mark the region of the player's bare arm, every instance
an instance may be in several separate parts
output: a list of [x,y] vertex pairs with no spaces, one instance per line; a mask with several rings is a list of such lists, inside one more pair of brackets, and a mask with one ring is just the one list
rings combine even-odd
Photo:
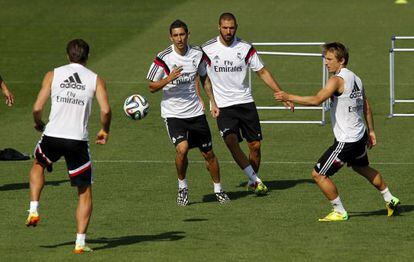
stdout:
[[328,80],[327,84],[326,84],[325,88],[320,89],[316,95],[312,96],[300,96],[281,91],[275,93],[275,99],[278,101],[289,101],[303,105],[312,106],[318,106],[329,98],[336,92],[343,93],[343,79],[339,77],[334,76]]
[[107,91],[105,82],[98,75],[97,79],[96,90],[96,98],[100,107],[101,130],[98,132],[96,140],[96,144],[102,144],[102,145],[107,143],[109,136],[110,127],[111,119],[111,109],[109,103]]
[[[272,89],[275,93],[278,92],[282,91],[281,87],[280,86],[269,71],[264,67],[255,73],[263,80],[268,87]],[[294,110],[294,103],[293,105],[292,101],[282,101],[282,103],[286,106],[284,107],[290,108],[293,113]]]
[[174,67],[170,73],[167,77],[162,79],[158,81],[150,81],[149,84],[149,89],[151,93],[157,92],[158,91],[167,85],[167,84],[181,76],[181,71],[183,70],[182,66],[177,66],[179,67]]
[[200,85],[200,77],[197,73],[196,75],[195,82],[195,89],[196,93],[199,98],[201,105],[202,103],[203,110],[205,110],[205,107],[204,102],[202,98],[200,88],[201,90]]
[[3,81],[0,76],[0,84],[2,93],[5,98],[5,101],[6,105],[11,106],[14,104],[14,97],[13,95],[8,88],[4,81]]
[[53,71],[48,71],[50,72],[47,72],[43,79],[41,88],[38,95],[33,107],[32,114],[33,112],[34,122],[34,128],[40,132],[44,131],[45,124],[42,119],[42,114],[44,106],[49,98],[51,93],[51,86],[53,79]]
[[375,131],[374,130],[374,121],[372,111],[372,109],[366,96],[364,91],[363,98],[364,96],[364,112],[365,120],[367,125],[369,138],[368,144],[368,148],[371,148],[377,144]]
[[201,77],[201,81],[203,85],[205,91],[209,99],[210,103],[210,109],[211,113],[214,118],[218,117],[220,113],[220,111],[215,101],[214,95],[212,89],[212,85],[210,80],[208,76],[207,75],[203,77]]

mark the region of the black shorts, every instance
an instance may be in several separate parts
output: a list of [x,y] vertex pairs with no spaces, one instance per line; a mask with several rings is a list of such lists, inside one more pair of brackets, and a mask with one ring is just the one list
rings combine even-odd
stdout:
[[88,143],[89,142],[85,141],[43,136],[36,146],[34,154],[38,162],[50,171],[52,170],[52,164],[57,161],[63,156],[65,158],[69,176],[72,186],[87,186],[92,184],[92,169]]
[[366,132],[363,137],[359,141],[350,143],[339,142],[335,139],[334,143],[322,156],[318,161],[314,168],[319,174],[327,176],[331,176],[335,174],[346,162],[350,166],[368,166],[369,164],[367,152],[367,146],[368,136]]
[[189,118],[166,118],[165,121],[167,130],[172,143],[176,146],[183,141],[187,141],[190,148],[198,147],[202,152],[209,152],[212,148],[212,141],[210,129],[205,115]]
[[221,135],[224,139],[230,133],[237,134],[240,142],[244,139],[241,138],[243,137],[249,142],[262,140],[262,135],[260,123],[258,114],[255,103],[251,102],[252,103],[241,104],[220,108],[220,113],[217,119],[217,124]]

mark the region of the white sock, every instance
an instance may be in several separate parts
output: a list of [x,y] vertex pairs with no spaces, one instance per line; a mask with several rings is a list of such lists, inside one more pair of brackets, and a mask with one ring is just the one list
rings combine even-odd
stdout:
[[222,190],[221,183],[214,183],[213,181],[214,187],[214,193],[220,193]]
[[38,208],[39,206],[39,202],[37,201],[30,201],[30,207],[29,212],[32,213],[37,213]]
[[179,189],[187,188],[188,187],[187,182],[187,180],[185,179],[182,180],[178,179],[178,185]]
[[385,202],[389,202],[391,201],[393,197],[388,188],[387,186],[384,190],[380,191],[385,201]]
[[78,232],[76,239],[76,245],[81,246],[85,246],[85,242],[86,234],[79,234]]
[[251,165],[248,166],[244,169],[243,170],[248,177],[250,182],[253,182],[251,183],[258,181],[258,179],[257,175],[254,171]]
[[330,201],[333,207],[334,211],[335,211],[342,214],[346,213],[346,211],[343,206],[343,205],[339,196],[338,197],[331,201]]

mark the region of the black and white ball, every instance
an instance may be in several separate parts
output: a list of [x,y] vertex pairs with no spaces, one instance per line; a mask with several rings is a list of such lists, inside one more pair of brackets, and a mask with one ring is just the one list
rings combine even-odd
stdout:
[[144,118],[149,112],[149,104],[146,98],[145,97],[138,94],[135,94],[130,96],[125,100],[123,108],[126,115],[130,118],[134,120],[139,120]]

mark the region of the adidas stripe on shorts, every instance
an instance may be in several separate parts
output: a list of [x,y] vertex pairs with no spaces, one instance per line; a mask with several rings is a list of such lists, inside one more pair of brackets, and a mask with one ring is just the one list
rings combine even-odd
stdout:
[[339,142],[335,139],[333,145],[327,149],[318,161],[314,167],[315,171],[322,175],[328,176],[332,176],[338,171],[347,163],[348,166],[368,166],[369,164],[367,152],[367,146],[368,136],[366,132],[363,137],[359,141],[351,143]]
[[35,156],[37,161],[50,171],[53,163],[59,160],[62,156],[65,158],[69,176],[72,186],[89,186],[92,182],[92,169],[88,143],[87,141],[51,137],[44,135],[35,148]]

